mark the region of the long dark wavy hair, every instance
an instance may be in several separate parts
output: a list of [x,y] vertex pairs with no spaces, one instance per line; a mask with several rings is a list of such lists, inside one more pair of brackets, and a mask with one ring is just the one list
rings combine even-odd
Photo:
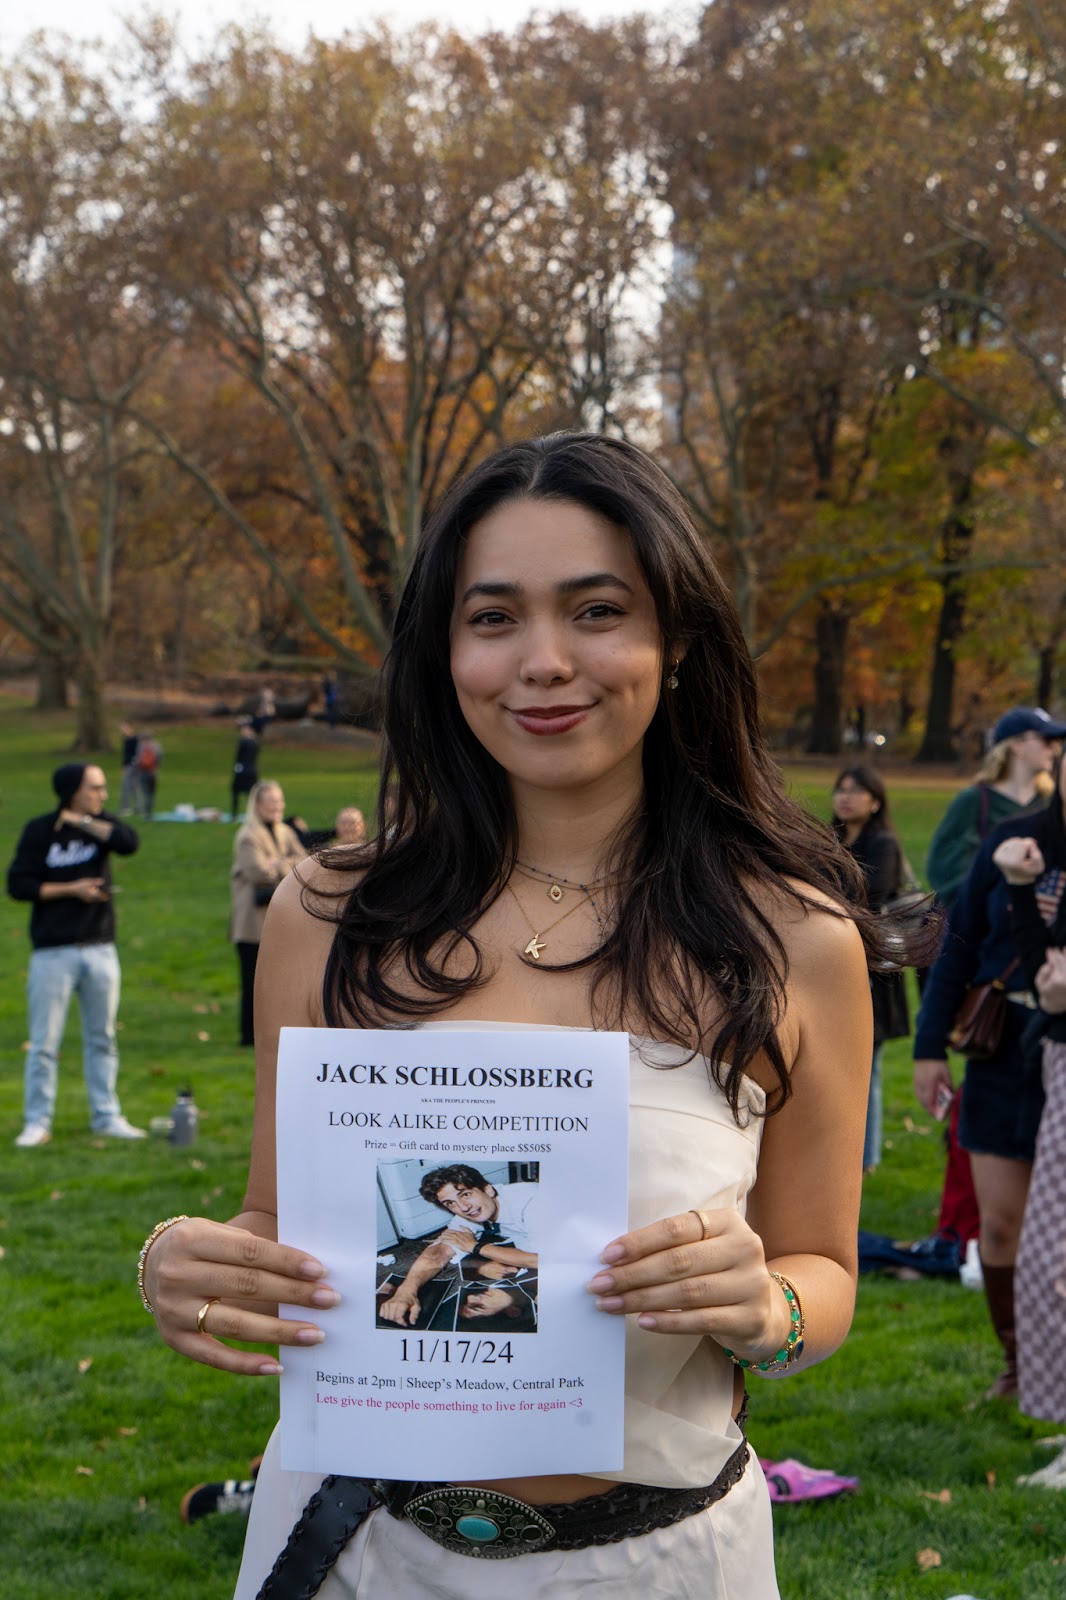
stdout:
[[306,908],[337,923],[322,990],[328,1025],[403,1026],[440,1013],[484,981],[484,961],[471,928],[501,893],[517,857],[516,823],[506,773],[478,742],[461,714],[450,673],[450,634],[458,567],[468,533],[495,508],[518,499],[571,502],[601,516],[626,533],[654,601],[667,661],[683,653],[679,688],[663,692],[643,743],[644,802],[609,846],[604,871],[623,882],[600,946],[564,970],[589,967],[596,1025],[621,1028],[625,1017],[639,1016],[653,1036],[705,1054],[736,1116],[744,1070],[763,1053],[778,1077],[768,1108],[777,1109],[789,1096],[789,1075],[776,1035],[788,967],[784,945],[766,908],[767,897],[805,903],[802,884],[824,889],[859,928],[874,965],[891,959],[883,923],[864,911],[861,872],[830,831],[789,798],[761,734],[755,672],[733,600],[670,479],[644,452],[623,440],[590,434],[556,434],[503,448],[452,487],[427,522],[399,602],[393,642],[383,669],[384,791],[391,787],[395,808],[353,868],[351,853],[322,858],[334,870],[362,875],[334,898],[305,890]]

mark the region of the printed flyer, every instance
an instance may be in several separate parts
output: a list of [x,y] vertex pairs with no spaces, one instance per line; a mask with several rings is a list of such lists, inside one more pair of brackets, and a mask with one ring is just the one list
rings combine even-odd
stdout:
[[[343,1303],[319,1318],[327,1339],[313,1349],[284,1348],[281,1387],[282,1466],[289,1469],[428,1481],[618,1470],[623,1454],[624,1320],[598,1312],[584,1286],[595,1273],[603,1247],[627,1228],[628,1036],[560,1028],[509,1030],[443,1025],[412,1030],[282,1029],[278,1061],[277,1130],[279,1238],[319,1256]],[[305,1310],[286,1306],[281,1314],[305,1319]]]

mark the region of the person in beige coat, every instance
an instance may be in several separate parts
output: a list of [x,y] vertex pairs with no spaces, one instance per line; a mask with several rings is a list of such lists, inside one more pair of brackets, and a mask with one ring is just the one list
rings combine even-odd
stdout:
[[254,1046],[253,1003],[255,970],[267,905],[276,886],[307,853],[293,829],[284,822],[285,798],[279,783],[267,780],[257,783],[249,793],[245,820],[235,837],[233,865],[230,876],[231,901],[230,940],[236,945],[241,978],[240,1045]]

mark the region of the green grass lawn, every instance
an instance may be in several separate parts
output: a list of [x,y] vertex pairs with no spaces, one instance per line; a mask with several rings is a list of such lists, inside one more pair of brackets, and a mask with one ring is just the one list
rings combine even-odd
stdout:
[[[183,1360],[163,1347],[135,1292],[135,1261],[141,1241],[155,1220],[183,1210],[223,1219],[236,1211],[242,1195],[252,1099],[251,1055],[236,1048],[237,966],[226,936],[232,826],[158,823],[144,829],[140,854],[115,865],[123,978],[120,1091],[125,1112],[140,1125],[168,1111],[180,1086],[192,1083],[202,1114],[200,1139],[191,1149],[95,1141],[87,1130],[75,1015],[64,1044],[56,1135],[41,1151],[12,1149],[20,1118],[28,907],[0,899],[0,1248],[0,1475],[5,1493],[0,1518],[4,1600],[145,1600],[228,1600],[244,1533],[240,1519],[216,1516],[187,1530],[177,1516],[181,1493],[200,1479],[242,1475],[275,1420],[276,1384],[230,1378]],[[859,1496],[778,1509],[776,1515],[779,1574],[785,1600],[879,1600],[971,1594],[983,1600],[1038,1600],[1066,1593],[1066,1497],[1015,1488],[1015,1476],[1043,1462],[1031,1441],[1052,1430],[979,1398],[998,1366],[982,1299],[956,1285],[863,1279],[853,1333],[834,1360],[811,1372],[753,1388],[750,1438],[760,1455],[831,1467],[862,1479]],[[899,1236],[919,1237],[933,1226],[942,1165],[938,1131],[912,1100],[905,1041],[886,1052],[886,1160],[866,1186],[864,1226]],[[49,806],[48,774],[65,755],[71,723],[0,698],[0,855],[5,868],[24,820]],[[372,804],[373,760],[344,744],[279,742],[261,763],[312,826],[325,825],[341,803]],[[223,804],[234,740],[231,726],[165,727],[159,803]],[[911,782],[892,790],[898,824],[916,866],[951,788]],[[792,769],[792,782],[824,815],[832,771]],[[936,1551],[941,1565],[920,1571],[922,1551]]]

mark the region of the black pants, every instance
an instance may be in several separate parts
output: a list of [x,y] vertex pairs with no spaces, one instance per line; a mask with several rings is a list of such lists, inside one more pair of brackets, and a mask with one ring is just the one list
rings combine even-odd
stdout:
[[236,949],[239,961],[241,985],[240,1008],[240,1044],[249,1046],[254,1044],[254,1014],[253,1007],[255,974],[259,947],[258,943],[236,942]]

